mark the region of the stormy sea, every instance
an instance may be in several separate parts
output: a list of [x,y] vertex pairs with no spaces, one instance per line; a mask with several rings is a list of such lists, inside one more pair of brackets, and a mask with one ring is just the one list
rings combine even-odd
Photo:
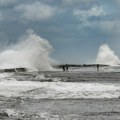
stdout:
[[82,68],[78,70],[71,70],[64,72],[62,70],[56,71],[34,71],[3,73],[0,74],[0,120],[57,120],[120,120],[120,105],[119,107],[120,101],[120,73],[118,70],[114,71],[108,71],[108,68],[101,68],[102,70],[97,73],[96,68],[87,68],[87,71]]
[[102,45],[99,50],[97,58],[95,63],[113,64],[110,66],[99,66],[99,71],[96,65],[85,65],[77,67],[69,66],[68,71],[63,71],[61,67],[54,67],[50,64],[58,64],[57,62],[49,57],[50,51],[52,50],[52,46],[50,44],[47,40],[42,38],[31,31],[26,34],[20,38],[20,42],[10,46],[6,49],[0,52],[0,120],[120,120],[120,68],[119,64],[120,60],[109,47],[108,45]]

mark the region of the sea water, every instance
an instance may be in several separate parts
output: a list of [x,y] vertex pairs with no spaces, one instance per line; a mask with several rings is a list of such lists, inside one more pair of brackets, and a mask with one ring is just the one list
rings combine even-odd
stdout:
[[[74,82],[74,80],[71,82],[66,81],[66,82],[61,81],[61,79],[69,79],[68,76],[73,78],[76,79],[75,75],[76,76],[84,73],[79,72],[75,72],[71,71],[70,73],[66,72],[67,73],[54,71],[54,76],[53,75],[51,71],[47,77],[45,76],[46,72],[39,73],[37,72],[32,72],[28,74],[24,73],[21,74],[17,73],[1,73],[0,76],[0,96],[10,97],[14,96],[15,97],[20,97],[36,99],[60,99],[81,99],[100,98],[119,98],[120,94],[120,84],[114,82],[114,77],[112,82],[110,81],[109,83],[109,73],[108,75],[108,79],[105,83],[105,81],[102,82],[98,81],[97,82],[98,76],[94,76],[94,79],[96,79],[96,81],[89,81],[89,78],[88,79],[87,77],[88,81],[84,82],[78,80],[78,82]],[[93,77],[94,72],[90,72],[92,73],[89,73],[89,76]],[[66,78],[62,78],[64,77],[60,75],[62,74],[68,77]],[[49,83],[49,78],[52,81],[50,82]],[[56,75],[58,76],[55,77],[55,74]],[[104,77],[104,76],[105,75],[101,76]],[[41,81],[42,79],[42,83]],[[44,81],[45,79],[45,83]]]

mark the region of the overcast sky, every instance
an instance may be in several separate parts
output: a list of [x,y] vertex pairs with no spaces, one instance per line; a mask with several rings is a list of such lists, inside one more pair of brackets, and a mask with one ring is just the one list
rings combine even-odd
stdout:
[[62,63],[89,63],[93,62],[96,58],[99,48],[102,44],[107,43],[110,47],[110,48],[114,50],[117,55],[120,56],[120,12],[119,14],[120,8],[120,0],[0,0],[0,47],[3,48],[7,44],[13,44],[20,39],[17,39],[24,34],[26,30],[31,29],[36,33],[42,37],[47,39],[53,47],[55,49],[51,55],[52,57]]

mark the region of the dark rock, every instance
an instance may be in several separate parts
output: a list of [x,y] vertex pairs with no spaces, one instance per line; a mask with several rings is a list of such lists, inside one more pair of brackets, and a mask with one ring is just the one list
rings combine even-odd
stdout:
[[9,117],[9,116],[6,112],[2,112],[1,114],[0,112],[0,118],[2,118]]

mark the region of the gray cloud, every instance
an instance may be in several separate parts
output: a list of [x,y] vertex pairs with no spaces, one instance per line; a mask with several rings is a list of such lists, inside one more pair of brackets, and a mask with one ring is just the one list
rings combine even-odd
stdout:
[[28,4],[23,4],[15,7],[15,11],[16,10],[22,13],[21,17],[25,19],[26,20],[35,21],[40,20],[44,20],[49,18],[53,16],[55,13],[56,8],[45,4],[38,2],[34,2],[36,3]]
[[2,7],[7,6],[8,6],[13,4],[17,2],[19,0],[0,0],[0,6],[4,6]]
[[71,5],[81,3],[91,3],[97,1],[95,0],[62,0],[62,3],[65,5]]
[[0,21],[3,21],[4,19],[4,18],[1,12],[0,13]]
[[82,22],[86,22],[90,17],[94,17],[105,16],[106,14],[102,7],[98,6],[95,6],[90,9],[88,10],[83,10],[77,9],[73,11],[73,15],[80,19]]

